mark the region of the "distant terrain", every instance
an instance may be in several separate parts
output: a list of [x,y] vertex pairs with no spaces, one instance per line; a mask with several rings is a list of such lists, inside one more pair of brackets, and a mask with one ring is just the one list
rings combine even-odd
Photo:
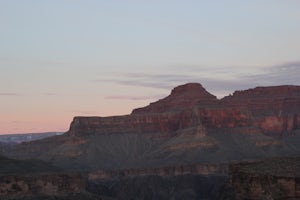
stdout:
[[0,143],[11,143],[18,144],[16,143],[26,142],[43,139],[49,137],[55,136],[63,134],[62,132],[46,132],[44,133],[32,133],[14,134],[4,134],[0,135]]
[[[23,160],[38,159],[65,172],[73,172],[84,174],[86,182],[85,190],[104,199],[242,199],[238,186],[232,179],[239,170],[232,166],[239,166],[240,162],[249,163],[272,158],[277,162],[278,157],[289,160],[297,160],[300,154],[300,86],[283,86],[261,87],[236,92],[219,100],[203,88],[201,84],[195,83],[190,83],[174,88],[169,96],[142,108],[134,109],[131,114],[122,116],[102,117],[74,117],[69,130],[63,134],[38,140],[30,141],[16,145],[1,148],[1,154],[12,159]],[[286,162],[286,169],[300,170],[300,166],[295,162]],[[298,192],[288,195],[286,191],[279,189],[281,195],[273,197],[297,197]],[[298,174],[291,177],[298,185]],[[262,176],[268,172],[264,168],[258,176]]]

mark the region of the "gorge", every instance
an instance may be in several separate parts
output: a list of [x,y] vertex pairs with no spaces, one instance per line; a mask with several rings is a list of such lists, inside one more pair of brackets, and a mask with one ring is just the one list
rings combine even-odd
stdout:
[[[131,114],[122,116],[102,117],[74,117],[69,130],[64,134],[39,140],[22,143],[9,148],[1,148],[1,154],[7,157],[20,160],[31,159],[39,159],[65,171],[75,171],[86,175],[86,191],[99,195],[104,199],[108,198],[123,199],[227,199],[224,190],[231,188],[227,196],[239,198],[234,192],[246,194],[238,186],[243,186],[233,173],[239,173],[239,168],[233,168],[240,162],[251,162],[272,157],[300,157],[300,86],[282,86],[258,87],[243,91],[239,91],[220,99],[206,91],[202,85],[197,83],[189,83],[174,88],[169,96],[142,108],[134,109]],[[295,198],[300,194],[294,191]],[[300,166],[296,164],[296,168],[300,170]]]

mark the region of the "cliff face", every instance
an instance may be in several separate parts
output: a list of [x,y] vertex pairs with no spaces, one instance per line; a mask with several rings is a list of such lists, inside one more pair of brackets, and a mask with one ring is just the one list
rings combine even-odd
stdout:
[[279,135],[299,129],[300,125],[300,86],[258,87],[253,89],[237,92],[220,100],[206,91],[200,84],[194,83],[179,86],[172,90],[171,94],[167,97],[142,108],[134,109],[131,115],[115,117],[75,117],[70,127],[69,134],[73,135],[88,134],[123,133],[153,134],[158,133],[158,137],[170,137],[175,135],[178,130],[199,125],[209,128],[225,128],[254,127],[260,129],[263,133]]
[[238,200],[247,199],[251,200],[258,199],[300,199],[300,158],[276,158],[274,159],[269,159],[264,161],[249,163],[245,163],[235,164],[231,166],[229,171],[231,179],[231,185],[233,189],[233,195],[234,199]]
[[236,107],[247,110],[251,115],[253,121],[253,125],[260,128],[264,133],[271,133],[279,135],[282,135],[286,132],[290,132],[299,128],[300,104],[300,86],[275,86],[271,87],[259,87],[252,89],[241,91],[236,92],[231,96],[226,97],[221,100],[224,105]]
[[134,109],[131,115],[111,117],[75,117],[70,127],[69,134],[73,135],[84,134],[95,134],[99,133],[103,134],[110,133],[130,133],[147,134],[151,137],[158,137],[165,138],[174,136],[178,130],[196,126],[200,123],[197,111],[192,110],[200,102],[208,105],[217,101],[216,97],[208,93],[200,84],[191,83],[181,86],[179,86],[172,90],[171,94],[167,97],[149,105],[143,108]]
[[10,196],[17,197],[43,195],[66,195],[70,193],[79,193],[85,191],[85,179],[81,175],[77,174],[68,174],[51,173],[47,174],[40,174],[18,175],[4,175],[0,176],[0,197],[5,197]]
[[300,152],[300,147],[296,144],[300,137],[300,86],[260,87],[248,90],[235,92],[234,94],[219,100],[204,89],[200,84],[190,83],[174,88],[170,95],[143,108],[135,109],[130,115],[109,117],[75,117],[68,132],[63,135],[34,142],[25,143],[17,146],[13,149],[4,151],[5,155],[20,159],[29,158],[38,158],[52,163],[57,166],[67,169],[86,170],[94,171],[101,169],[108,170],[138,168],[142,169],[187,164],[202,163],[218,163],[233,160],[254,159],[277,155],[294,155]]
[[9,197],[14,198],[20,198],[25,196],[32,197],[40,195],[53,195],[64,196],[70,194],[76,194],[85,191],[86,183],[86,179],[83,175],[75,173],[68,173],[61,170],[49,164],[42,161],[36,160],[15,160],[0,156],[0,199],[4,199]]
[[165,177],[154,175],[145,175],[147,176],[131,177],[127,178],[125,177],[120,179],[109,181],[101,181],[95,182],[89,185],[89,191],[95,193],[107,196],[107,199],[115,199],[122,200],[135,199],[133,200],[148,199],[162,200],[169,199],[183,199],[196,200],[203,199],[216,200],[220,200],[220,193],[222,193],[223,187],[227,179],[223,176],[212,176],[190,175],[184,175]]
[[138,108],[133,110],[132,114],[141,114],[158,113],[175,111],[179,111],[191,109],[196,105],[200,103],[204,105],[209,105],[217,101],[217,98],[213,95],[207,92],[200,84],[196,83],[190,83],[176,87],[172,90],[170,95],[165,98],[153,103],[152,103],[148,106],[142,108]]
[[[214,187],[215,181],[207,189],[205,183],[211,179],[201,177],[216,174],[221,175],[223,181],[218,190],[222,189],[226,180],[223,175],[227,170],[227,166],[222,164],[233,160],[258,159],[273,156],[300,155],[300,87],[296,86],[261,87],[248,90],[235,92],[234,94],[219,100],[214,96],[208,93],[200,84],[192,83],[176,87],[169,96],[143,108],[135,109],[130,115],[110,117],[75,117],[68,132],[62,135],[31,142],[23,143],[10,148],[0,149],[5,155],[19,159],[36,158],[49,162],[61,168],[89,172],[90,184],[100,183],[95,188],[115,194],[108,196],[126,199],[132,198],[134,194],[140,193],[150,199],[162,194],[161,199],[171,198],[190,199],[208,198],[203,188],[209,190]],[[266,191],[270,191],[290,196],[298,195],[298,185],[298,177],[275,176],[274,174],[258,175],[246,171],[233,170],[232,182],[238,194],[243,197],[247,196],[255,198]],[[23,187],[25,192],[27,187],[34,188],[41,193],[48,193],[40,188],[40,184],[46,185],[45,189],[50,188],[52,193],[61,194],[58,186],[61,182],[72,190],[73,185],[64,180],[73,180],[55,176],[41,180],[37,176],[32,183],[25,178],[17,179],[13,177],[9,177],[10,184],[4,182],[2,187],[7,189],[2,193],[9,193],[15,188]],[[167,184],[162,192],[157,186],[162,183]],[[187,187],[179,181],[180,177],[187,181]],[[145,183],[155,179],[150,189]],[[174,192],[179,183],[180,193]],[[109,185],[115,180],[114,186]],[[284,189],[276,190],[277,186]],[[126,190],[132,191],[127,195]]]
[[123,178],[143,176],[150,175],[154,175],[158,176],[167,177],[185,175],[189,174],[190,175],[202,175],[206,176],[214,174],[217,174],[226,176],[228,172],[228,165],[222,163],[218,164],[203,164],[181,165],[177,165],[158,168],[145,168],[135,169],[113,170],[108,171],[100,170],[95,172],[89,173],[88,177],[90,181],[103,180],[113,180]]
[[71,135],[80,135],[99,134],[129,133],[142,134],[147,134],[151,137],[171,137],[175,135],[177,130],[195,126],[198,124],[197,119],[193,112],[187,111],[181,111],[183,112],[165,113],[159,113],[140,115],[134,115],[111,117],[75,117],[71,125],[70,129],[68,133]]

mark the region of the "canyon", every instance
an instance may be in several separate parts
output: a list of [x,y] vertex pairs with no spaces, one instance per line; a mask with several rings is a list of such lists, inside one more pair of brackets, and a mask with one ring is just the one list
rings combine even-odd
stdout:
[[[158,199],[175,198],[183,194],[192,199],[204,198],[209,199],[220,199],[229,177],[228,173],[239,172],[239,170],[231,170],[232,163],[254,161],[276,156],[300,156],[300,86],[282,86],[260,87],[242,91],[237,91],[230,95],[220,99],[206,91],[200,83],[190,83],[174,88],[169,96],[141,108],[134,109],[131,114],[122,116],[102,117],[74,117],[69,130],[64,134],[35,141],[25,142],[8,148],[3,146],[0,153],[7,157],[20,160],[36,158],[66,171],[74,171],[87,174],[87,190],[104,198],[131,199],[143,199],[143,195],[138,198],[134,196],[137,192],[146,195],[144,199],[153,199],[155,195]],[[190,181],[189,187],[180,186],[178,190],[184,192],[175,194],[171,192],[174,188],[174,182],[180,185],[178,180]],[[218,191],[218,195],[208,192],[209,188],[213,188],[215,182],[223,183],[219,185],[211,191]],[[132,191],[124,194],[125,185],[132,185]],[[154,186],[162,183],[166,186],[163,191]],[[200,189],[205,183],[209,183],[206,188],[206,192]],[[148,182],[154,184],[150,187],[144,186]],[[232,187],[238,186],[234,181]],[[236,189],[237,193],[244,193]]]

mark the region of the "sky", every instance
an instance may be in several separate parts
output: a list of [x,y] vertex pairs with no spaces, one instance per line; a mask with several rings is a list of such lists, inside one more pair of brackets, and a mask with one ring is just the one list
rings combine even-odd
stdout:
[[105,116],[129,114],[133,108],[144,106],[168,95],[173,87],[189,82],[200,82],[209,92],[221,98],[235,91],[259,86],[280,85],[300,85],[300,37],[300,0],[253,0],[249,1],[233,0],[214,1],[188,0],[44,0],[0,0],[0,134],[57,131],[67,131],[74,116]]

